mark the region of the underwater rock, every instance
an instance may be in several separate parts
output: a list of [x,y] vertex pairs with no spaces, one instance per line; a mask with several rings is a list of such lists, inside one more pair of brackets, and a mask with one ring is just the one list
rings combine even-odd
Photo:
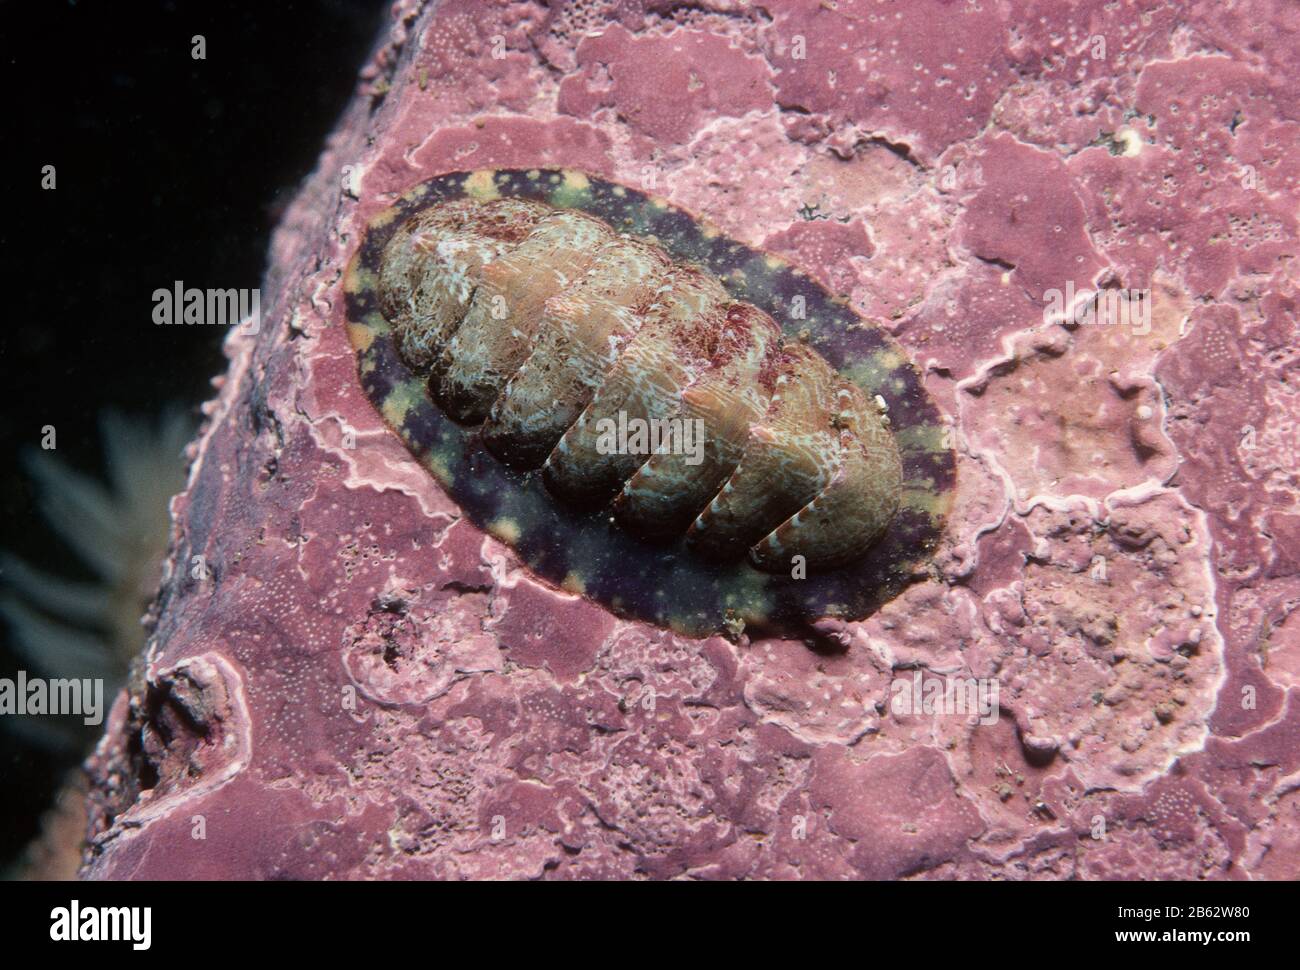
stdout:
[[[1296,291],[1297,87],[1285,48],[1300,12],[1286,3],[1190,4],[1145,15],[1101,0],[970,9],[922,0],[893,20],[871,2],[674,4],[631,0],[496,4],[406,1],[318,165],[275,236],[259,335],[230,334],[228,370],[207,410],[187,491],[174,502],[173,542],[141,677],[119,696],[93,760],[87,878],[1227,878],[1300,876],[1300,667]],[[938,431],[957,452],[957,490],[943,541],[901,592],[864,618],[824,617],[810,643],[729,630],[700,639],[618,613],[529,569],[509,529],[485,533],[414,456],[365,392],[349,332],[346,270],[374,221],[411,188],[446,172],[572,168],[635,187],[707,218],[744,246],[777,250],[899,341],[947,421]]]

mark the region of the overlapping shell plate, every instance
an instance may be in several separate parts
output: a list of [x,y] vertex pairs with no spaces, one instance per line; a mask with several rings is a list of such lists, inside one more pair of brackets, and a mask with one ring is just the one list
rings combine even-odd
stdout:
[[741,626],[797,630],[821,616],[860,618],[897,592],[937,542],[955,485],[955,466],[941,415],[899,346],[800,271],[721,235],[710,225],[641,192],[581,172],[537,169],[449,173],[422,184],[372,221],[346,279],[350,333],[364,390],[396,433],[474,521],[512,546],[534,573],[627,615],[698,635]]

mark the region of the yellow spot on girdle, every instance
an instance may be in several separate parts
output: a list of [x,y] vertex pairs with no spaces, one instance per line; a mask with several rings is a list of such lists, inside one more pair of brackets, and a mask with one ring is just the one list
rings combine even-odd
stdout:
[[411,408],[421,397],[422,391],[418,382],[408,381],[395,386],[383,402],[382,412],[385,419],[392,427],[400,427]]
[[953,491],[937,493],[933,490],[931,482],[929,487],[922,483],[913,483],[920,487],[904,487],[900,493],[900,506],[924,512],[933,517],[940,517],[945,515],[950,511],[952,504]]
[[[401,200],[413,205],[422,201],[430,194],[430,185],[425,182],[409,190],[401,196]],[[383,213],[384,222],[378,224],[383,225],[397,218],[399,214],[399,209],[395,206]]]
[[484,169],[475,171],[468,176],[464,184],[464,190],[467,195],[479,201],[489,201],[499,198],[500,194],[494,181],[495,170]]
[[519,540],[521,533],[519,525],[512,519],[504,517],[492,521],[488,526],[489,533],[513,547]]
[[578,574],[572,571],[567,573],[560,586],[567,591],[579,595],[584,595],[586,592],[586,584],[582,577]]
[[933,453],[941,453],[949,450],[942,445],[947,429],[941,424],[921,424],[910,427],[902,427],[894,430],[894,436],[900,450]]
[[874,393],[878,393],[891,386],[886,383],[888,376],[905,360],[896,352],[885,348],[845,369],[845,375],[862,387]]
[[376,273],[360,265],[360,259],[359,254],[349,262],[344,275],[344,290],[349,293],[356,294],[375,287],[377,283]]
[[372,218],[369,223],[369,228],[372,230],[382,228],[390,224],[397,218],[398,210],[396,207],[390,207],[385,209]]
[[907,363],[907,359],[897,351],[891,350],[876,351],[875,359],[880,361],[880,367],[892,371]]
[[348,335],[352,346],[356,351],[363,353],[369,350],[374,338],[374,333],[367,325],[349,322],[347,326]]
[[590,183],[586,176],[580,172],[565,169],[561,171],[562,180],[552,192],[551,202],[560,207],[578,207],[590,195]]
[[433,474],[444,487],[450,488],[454,483],[454,476],[443,455],[436,453],[430,453],[424,460],[425,467]]

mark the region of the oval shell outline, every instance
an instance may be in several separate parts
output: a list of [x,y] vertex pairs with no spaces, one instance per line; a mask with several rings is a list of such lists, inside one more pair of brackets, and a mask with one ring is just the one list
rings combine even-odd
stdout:
[[[392,430],[476,525],[510,545],[532,572],[560,588],[580,594],[625,617],[652,622],[693,637],[747,626],[777,632],[803,632],[817,618],[861,619],[922,572],[942,532],[956,486],[956,456],[946,446],[946,424],[914,365],[892,337],[861,319],[844,300],[830,295],[819,283],[781,259],[728,238],[708,222],[638,190],[579,171],[556,169],[484,169],[440,175],[416,186],[371,220],[344,277],[349,338],[356,352],[362,389]],[[477,428],[459,426],[432,401],[422,376],[414,374],[398,355],[391,326],[380,311],[377,284],[384,248],[396,228],[413,212],[435,202],[464,197],[486,200],[503,197],[528,198],[589,213],[619,231],[657,243],[676,261],[694,263],[716,276],[735,299],[749,302],[770,314],[792,339],[801,336],[839,372],[884,401],[903,465],[902,502],[887,530],[863,558],[845,568],[800,578],[758,571],[747,561],[721,565],[687,550],[684,537],[668,545],[651,544],[614,525],[608,510],[569,509],[548,494],[538,471],[518,472],[500,462],[485,449]],[[795,297],[804,298],[804,319],[789,318]]]

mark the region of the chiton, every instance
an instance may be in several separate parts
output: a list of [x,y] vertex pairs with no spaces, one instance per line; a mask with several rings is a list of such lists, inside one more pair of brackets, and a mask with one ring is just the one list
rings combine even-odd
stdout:
[[475,523],[507,543],[537,575],[620,613],[696,636],[743,627],[799,631],[820,617],[863,618],[921,572],[942,531],[955,486],[955,462],[941,414],[899,344],[801,271],[725,236],[709,223],[637,190],[574,170],[500,170],[449,173],[420,184],[371,221],[345,276],[346,314],[364,391],[391,428]]

